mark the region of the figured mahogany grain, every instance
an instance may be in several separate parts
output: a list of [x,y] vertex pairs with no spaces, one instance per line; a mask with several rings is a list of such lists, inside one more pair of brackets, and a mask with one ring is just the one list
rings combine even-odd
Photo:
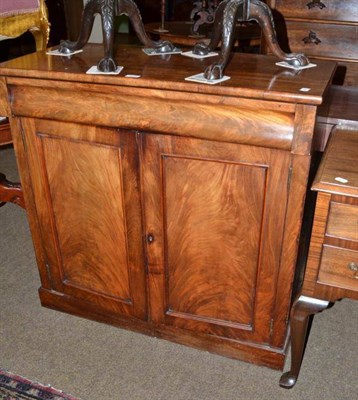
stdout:
[[[52,206],[56,221],[56,227],[63,268],[63,279],[67,284],[81,287],[121,299],[126,302],[130,302],[130,293],[128,271],[129,270],[126,237],[126,224],[123,206],[123,187],[121,178],[123,174],[120,149],[98,145],[94,146],[83,142],[70,142],[40,134],[44,154],[43,154],[51,197]],[[102,248],[95,245],[106,240],[106,247]],[[103,159],[109,161],[104,166]],[[111,210],[107,216],[105,210]],[[72,226],[70,231],[67,226]],[[57,155],[56,159],[53,154]]]
[[[315,69],[298,72],[285,70],[275,65],[275,59],[267,56],[234,54],[227,71],[231,79],[219,85],[202,85],[184,81],[185,77],[202,71],[211,60],[198,61],[179,56],[151,58],[135,47],[117,49],[117,60],[124,60],[124,72],[117,76],[93,76],[84,74],[102,55],[102,46],[87,45],[83,52],[70,58],[55,58],[40,52],[0,65],[0,74],[11,114],[12,129],[41,279],[40,297],[43,305],[232,357],[278,368],[283,366],[289,330],[287,325],[308,174],[316,108],[323,100],[335,67],[334,63],[321,61]],[[139,79],[125,78],[126,73],[141,74]]]
[[143,138],[143,175],[146,222],[146,229],[155,239],[147,249],[151,288],[150,292],[157,294],[151,303],[153,319],[184,328],[234,338],[249,338],[258,342],[268,342],[270,334],[270,316],[265,310],[273,308],[275,279],[280,263],[280,255],[287,198],[287,188],[289,153],[247,146],[206,142],[190,139],[146,134]]
[[30,170],[41,227],[41,235],[46,244],[47,270],[54,287],[71,295],[101,303],[103,307],[112,307],[121,313],[144,317],[145,312],[144,263],[141,240],[141,220],[138,178],[134,167],[136,159],[131,156],[136,147],[134,135],[119,134],[108,130],[71,124],[64,124],[59,127],[54,122],[44,121],[24,120],[23,125],[28,133],[26,140],[28,150]]
[[167,240],[167,268],[168,314],[173,315],[179,313],[182,317],[227,323],[247,325],[251,329],[253,322],[253,309],[258,266],[267,168],[216,161],[169,156],[164,156],[162,160],[164,179],[163,183],[165,194],[165,228]]
[[[56,120],[69,122],[79,119],[84,123],[94,125],[101,125],[131,129],[151,130],[156,132],[177,134],[214,140],[219,132],[223,141],[263,145],[269,143],[273,147],[290,150],[293,137],[294,125],[292,114],[282,106],[280,110],[263,110],[258,114],[257,104],[248,103],[234,104],[225,104],[221,97],[213,99],[211,103],[206,101],[201,95],[193,105],[192,98],[179,99],[175,92],[167,92],[165,97],[159,95],[148,90],[137,88],[129,92],[123,91],[111,94],[103,93],[104,88],[94,96],[87,86],[82,92],[74,91],[72,85],[68,85],[69,90],[47,89],[43,87],[19,87],[11,88],[12,104],[14,112],[27,116],[35,116],[39,118],[50,118],[55,115]],[[79,109],[77,105],[83,102],[83,95],[86,99],[86,106]],[[45,108],[40,105],[49,98],[53,99]],[[96,109],[96,113],[88,113],[88,109]],[[147,101],[149,95],[152,101]],[[140,113],[141,119],[137,120]]]

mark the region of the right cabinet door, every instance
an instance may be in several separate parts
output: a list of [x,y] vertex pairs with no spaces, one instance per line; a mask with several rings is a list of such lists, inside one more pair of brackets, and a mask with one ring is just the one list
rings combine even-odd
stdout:
[[290,161],[290,153],[272,149],[178,137],[149,134],[144,134],[142,141],[143,178],[148,271],[151,317],[154,322],[217,336],[268,344],[272,324],[271,313],[275,299],[275,290],[280,258],[285,219]]

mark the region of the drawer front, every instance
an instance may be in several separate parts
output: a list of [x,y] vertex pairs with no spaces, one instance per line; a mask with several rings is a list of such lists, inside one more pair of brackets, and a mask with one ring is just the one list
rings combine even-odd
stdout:
[[332,202],[330,206],[330,211],[326,231],[326,235],[336,237],[342,239],[352,240],[358,242],[358,207],[352,205]]
[[[287,33],[288,41],[291,51],[298,52],[302,52],[309,56],[325,57],[332,58],[352,60],[358,60],[358,48],[357,44],[358,38],[358,26],[348,25],[342,25],[299,22],[291,22],[287,21]],[[278,29],[278,38],[284,33]]]
[[341,288],[358,291],[358,271],[354,268],[358,266],[358,251],[356,251],[324,245],[323,248],[320,268],[318,280],[321,283],[332,285]]
[[358,2],[355,0],[319,0],[321,1],[313,0],[276,0],[275,5],[276,10],[280,12],[284,17],[316,19],[340,21],[358,22]]

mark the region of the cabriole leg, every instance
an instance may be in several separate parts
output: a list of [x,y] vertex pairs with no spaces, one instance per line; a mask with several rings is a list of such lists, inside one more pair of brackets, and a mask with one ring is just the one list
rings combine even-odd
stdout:
[[308,323],[310,316],[326,309],[330,302],[300,295],[294,303],[291,312],[290,327],[291,325],[291,369],[282,375],[279,383],[281,387],[288,388],[292,388],[295,384],[298,378],[302,361],[306,339]]

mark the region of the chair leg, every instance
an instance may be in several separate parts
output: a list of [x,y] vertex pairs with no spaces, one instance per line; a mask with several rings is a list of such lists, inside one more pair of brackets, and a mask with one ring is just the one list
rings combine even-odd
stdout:
[[41,22],[37,25],[29,29],[34,37],[36,45],[36,51],[46,50],[49,39],[50,33],[50,25],[48,17],[48,12],[45,0],[40,0],[40,9],[39,11],[41,15]]
[[7,180],[4,174],[0,173],[0,207],[4,205],[8,202],[11,202],[25,209],[25,204],[21,184],[11,182]]
[[36,51],[40,51],[46,49],[47,39],[45,35],[44,36],[44,32],[37,28],[30,30],[35,40],[36,47]]

